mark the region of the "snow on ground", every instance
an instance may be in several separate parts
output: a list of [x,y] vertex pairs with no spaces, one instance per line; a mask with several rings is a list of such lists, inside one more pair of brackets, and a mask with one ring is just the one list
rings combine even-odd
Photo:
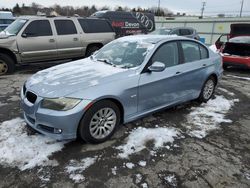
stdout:
[[36,166],[53,166],[58,165],[57,161],[48,159],[53,153],[61,150],[64,146],[65,142],[58,142],[52,139],[39,134],[32,135],[28,135],[26,131],[26,125],[23,119],[19,118],[18,118],[2,122],[0,125],[0,165],[15,167],[17,167],[21,170],[31,169]]
[[235,94],[234,93],[229,91],[226,89],[219,87],[218,89],[221,91],[226,93],[231,96],[235,96]]
[[232,75],[227,75],[225,76],[237,78],[245,80],[250,80],[250,77],[243,77]]
[[117,175],[117,166],[115,166],[112,168],[111,169],[113,175]]
[[135,179],[135,183],[137,184],[141,182],[142,180],[142,175],[140,174],[136,174]]
[[136,166],[131,162],[129,162],[125,164],[126,167],[130,169],[132,169]]
[[73,180],[76,183],[78,183],[85,180],[85,178],[82,174],[84,171],[96,162],[97,156],[93,157],[88,157],[81,160],[80,162],[76,160],[70,160],[70,161],[69,165],[65,167],[66,172],[69,174],[69,178]]
[[141,167],[145,167],[147,163],[145,162],[147,161],[139,161],[139,163],[138,163]]
[[173,175],[169,175],[165,177],[164,178],[164,179],[167,183],[173,187],[176,187],[177,185],[177,180],[174,174]]
[[229,123],[233,121],[230,120],[225,117],[228,112],[234,104],[234,103],[240,101],[237,99],[233,100],[229,100],[222,96],[216,96],[216,98],[215,99],[211,99],[206,103],[201,104],[199,107],[194,107],[191,112],[187,117],[187,122],[189,126],[185,126],[190,130],[188,130],[188,134],[195,137],[202,138],[206,136],[210,130],[213,130],[219,128],[219,124],[223,122]]
[[212,45],[209,47],[213,52],[218,53],[218,50],[215,45]]
[[164,147],[164,144],[169,143],[173,143],[175,137],[178,137],[179,133],[180,132],[173,128],[160,127],[158,128],[147,128],[138,127],[138,128],[133,130],[130,134],[127,139],[126,144],[117,147],[120,151],[121,152],[117,155],[122,158],[126,158],[130,155],[134,153],[140,152],[142,150],[146,148],[146,146],[145,146],[147,142],[153,140],[154,142],[154,149]]
[[0,101],[0,107],[5,106],[8,104],[6,103],[1,103]]
[[249,173],[245,173],[244,175],[247,180],[250,180],[250,174]]

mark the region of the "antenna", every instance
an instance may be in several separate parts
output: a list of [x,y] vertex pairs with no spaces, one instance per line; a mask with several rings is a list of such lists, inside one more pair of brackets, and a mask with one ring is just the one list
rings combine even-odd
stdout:
[[202,3],[201,13],[201,17],[199,18],[203,18],[204,10],[205,10],[206,2],[204,0]]
[[243,7],[244,3],[244,0],[242,0],[241,3],[240,16],[241,18],[242,16]]

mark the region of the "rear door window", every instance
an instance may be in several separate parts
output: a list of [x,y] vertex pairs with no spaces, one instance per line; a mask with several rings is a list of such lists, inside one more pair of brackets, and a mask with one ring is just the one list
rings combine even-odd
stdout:
[[85,33],[101,33],[110,32],[114,32],[112,27],[111,26],[108,22],[109,21],[104,20],[92,19],[78,19],[79,22],[82,28]]
[[199,44],[200,49],[201,59],[205,59],[209,57],[208,51],[204,46],[200,45]]
[[200,50],[199,44],[191,41],[182,41],[181,44],[182,50],[183,48],[184,62],[186,63],[196,61],[201,59]]
[[77,34],[77,32],[74,22],[71,20],[54,20],[55,25],[56,29],[58,35],[68,35]]
[[46,36],[50,36],[52,35],[52,31],[51,26],[48,20],[34,20],[36,21],[32,21],[26,28],[23,33],[30,37]]

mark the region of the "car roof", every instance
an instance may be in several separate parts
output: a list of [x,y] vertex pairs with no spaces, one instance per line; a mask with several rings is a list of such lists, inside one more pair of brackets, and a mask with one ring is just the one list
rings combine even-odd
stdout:
[[196,30],[194,28],[190,27],[175,27],[171,28],[165,27],[161,27],[156,29],[166,29],[170,30],[175,29],[189,29]]
[[119,38],[118,40],[123,41],[143,41],[143,42],[155,44],[161,42],[161,41],[176,40],[184,40],[182,39],[186,40],[188,38],[184,37],[183,37],[175,35],[134,35],[130,36],[127,36]]

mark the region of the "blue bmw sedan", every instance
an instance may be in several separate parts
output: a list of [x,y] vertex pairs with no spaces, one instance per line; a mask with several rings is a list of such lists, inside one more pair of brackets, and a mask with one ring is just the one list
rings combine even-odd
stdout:
[[120,38],[108,44],[88,58],[83,59],[60,65],[41,71],[35,74],[25,82],[21,92],[21,106],[24,112],[24,117],[27,124],[39,132],[59,140],[66,139],[74,139],[78,136],[84,140],[91,143],[98,143],[103,142],[110,138],[119,124],[130,122],[144,116],[162,109],[176,105],[191,100],[196,99],[202,102],[207,102],[212,96],[223,71],[221,57],[213,52],[201,43],[195,40],[180,37],[151,35],[145,35],[141,36],[131,36]]

